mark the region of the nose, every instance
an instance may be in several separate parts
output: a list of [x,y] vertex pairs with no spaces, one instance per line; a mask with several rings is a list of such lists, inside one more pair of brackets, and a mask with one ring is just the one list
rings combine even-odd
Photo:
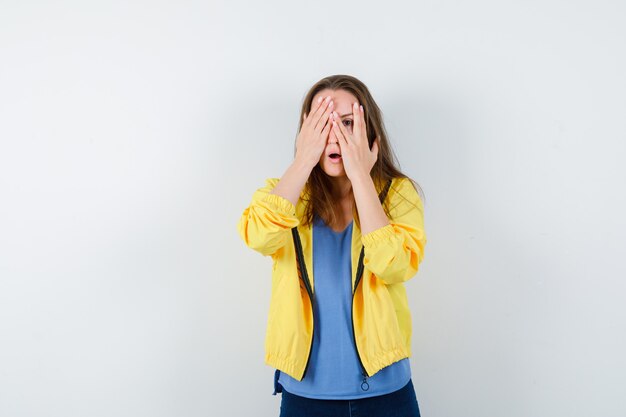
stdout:
[[338,143],[338,140],[333,131],[331,130],[328,136],[328,142],[329,144],[333,144]]

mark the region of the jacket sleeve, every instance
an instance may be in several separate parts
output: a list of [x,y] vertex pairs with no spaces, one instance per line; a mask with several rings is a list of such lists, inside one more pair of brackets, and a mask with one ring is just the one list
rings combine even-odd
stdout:
[[410,180],[406,178],[394,180],[395,186],[389,192],[389,224],[361,236],[364,247],[364,267],[368,269],[387,284],[393,284],[407,281],[417,273],[418,267],[424,256],[424,248],[427,241],[424,229],[423,210],[423,204],[416,190]]
[[291,229],[299,224],[295,211],[295,206],[286,198],[270,193],[279,181],[276,177],[266,180],[266,185],[254,193],[250,205],[243,211],[237,227],[240,235],[247,246],[266,256],[272,255],[280,248],[286,244],[291,237]]

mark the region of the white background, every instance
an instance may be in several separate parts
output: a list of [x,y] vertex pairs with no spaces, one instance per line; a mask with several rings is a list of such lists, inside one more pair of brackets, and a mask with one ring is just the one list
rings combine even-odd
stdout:
[[425,191],[426,256],[417,275],[407,285],[413,317],[413,381],[423,417],[626,416],[625,220],[626,92],[626,4],[618,1],[499,1],[360,2],[0,1],[0,416],[150,416],[278,416],[281,395],[272,396],[273,369],[263,364],[263,346],[270,291],[271,260],[245,248],[235,227],[252,194],[269,177],[280,177],[291,161],[301,101],[308,88],[325,75],[352,74],[367,84],[381,108],[402,169],[419,182]]

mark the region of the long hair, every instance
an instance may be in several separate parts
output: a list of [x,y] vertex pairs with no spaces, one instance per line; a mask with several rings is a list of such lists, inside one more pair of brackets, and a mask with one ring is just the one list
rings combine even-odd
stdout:
[[[383,122],[382,113],[365,84],[353,76],[339,74],[323,78],[313,85],[305,96],[302,105],[298,129],[298,135],[302,127],[304,114],[309,114],[311,109],[312,101],[317,93],[326,89],[335,90],[344,90],[354,95],[363,108],[367,136],[370,150],[376,137],[379,137],[379,147],[377,160],[370,173],[379,194],[388,180],[395,178],[408,178],[422,198],[424,194],[422,189],[416,182],[400,171],[398,160],[389,143],[387,133]],[[331,193],[331,179],[322,169],[318,163],[313,169],[304,187],[304,198],[307,202],[302,223],[306,225],[312,224],[315,213],[321,217],[327,224],[332,225],[337,224],[336,203]],[[354,199],[352,194],[353,217],[356,223],[360,228],[358,213]],[[383,207],[389,217],[389,206],[385,203]]]

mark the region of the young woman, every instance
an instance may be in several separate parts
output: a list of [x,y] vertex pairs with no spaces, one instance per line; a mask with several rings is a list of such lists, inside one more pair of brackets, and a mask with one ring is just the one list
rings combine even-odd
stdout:
[[274,393],[282,392],[280,417],[331,416],[419,416],[419,409],[411,378],[411,319],[404,283],[415,275],[423,258],[426,241],[423,222],[423,203],[417,191],[420,187],[398,169],[386,135],[380,110],[365,84],[350,75],[334,75],[322,79],[310,89],[303,102],[294,159],[281,178],[268,179],[265,186],[257,190],[240,218],[238,230],[247,246],[273,259],[272,288],[265,343],[265,363],[275,368]]

